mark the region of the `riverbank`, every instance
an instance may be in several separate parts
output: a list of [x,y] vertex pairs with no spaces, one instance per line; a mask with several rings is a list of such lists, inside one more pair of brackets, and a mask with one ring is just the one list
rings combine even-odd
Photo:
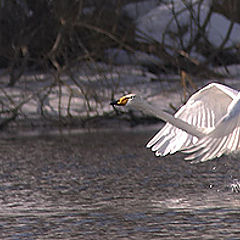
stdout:
[[125,93],[133,92],[140,95],[149,102],[158,108],[173,114],[189,97],[193,93],[207,84],[213,82],[218,82],[229,86],[235,89],[240,89],[240,68],[238,65],[228,66],[228,76],[225,68],[216,68],[215,72],[227,77],[218,79],[191,79],[192,85],[185,79],[180,76],[167,74],[161,75],[150,74],[146,69],[140,67],[128,66],[120,66],[111,69],[106,65],[101,65],[104,74],[100,75],[98,71],[89,68],[86,76],[86,70],[81,69],[75,72],[75,83],[70,79],[68,75],[62,75],[59,79],[60,83],[56,81],[51,73],[32,73],[24,74],[14,87],[7,87],[8,78],[7,74],[1,77],[0,91],[0,97],[2,106],[0,126],[4,132],[32,131],[47,132],[52,130],[63,129],[95,129],[131,127],[141,125],[158,124],[158,120],[150,118],[139,113],[127,114],[128,109],[122,108],[113,109],[110,105],[110,101],[121,96]]

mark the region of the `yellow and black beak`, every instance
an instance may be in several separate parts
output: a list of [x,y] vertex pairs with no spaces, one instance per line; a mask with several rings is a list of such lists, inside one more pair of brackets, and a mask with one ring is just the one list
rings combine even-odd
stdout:
[[110,103],[110,105],[115,106],[123,106],[127,104],[128,100],[129,99],[125,96],[121,97],[119,100],[115,100]]

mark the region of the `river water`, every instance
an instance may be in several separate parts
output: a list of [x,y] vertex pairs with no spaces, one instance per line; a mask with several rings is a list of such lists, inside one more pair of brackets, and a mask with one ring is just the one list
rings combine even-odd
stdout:
[[153,135],[153,131],[148,130],[140,131],[119,131],[83,133],[74,135],[30,137],[2,139],[0,147],[1,160],[0,185],[1,202],[0,207],[0,239],[131,239],[240,239],[240,194],[231,191],[231,185],[240,175],[240,162],[237,157],[223,157],[218,160],[208,162],[201,164],[191,164],[183,160],[183,155],[179,154],[163,158],[156,158],[152,152],[144,148],[145,143]]

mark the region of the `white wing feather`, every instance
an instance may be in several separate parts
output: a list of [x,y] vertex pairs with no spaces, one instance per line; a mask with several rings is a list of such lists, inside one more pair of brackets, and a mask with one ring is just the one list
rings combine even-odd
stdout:
[[[216,124],[227,112],[229,106],[232,101],[237,95],[238,91],[232,89],[226,86],[219,84],[213,83],[208,85],[191,96],[187,103],[180,108],[175,115],[175,117],[183,120],[190,124],[199,128],[204,132],[209,132],[214,129]],[[198,138],[189,134],[182,130],[177,128],[167,122],[164,127],[151,139],[147,145],[147,147],[152,149],[152,151],[155,151],[157,156],[163,156],[174,153],[178,151],[181,151],[198,142],[198,146],[204,147],[206,140],[202,141],[198,141]],[[224,146],[229,147],[230,143],[232,144],[232,149],[234,144],[237,145],[240,143],[235,143],[233,137],[238,133],[236,132],[231,134],[232,138],[228,139],[227,138],[220,142],[216,141],[214,144],[212,141],[211,145],[216,145],[221,144]],[[207,155],[217,155],[214,150]],[[191,150],[194,152],[195,150]]]
[[195,162],[203,162],[213,158],[219,157],[225,153],[227,154],[231,152],[240,151],[240,118],[239,114],[240,110],[240,96],[238,95],[232,102],[229,106],[227,112],[217,124],[214,130],[207,135],[201,139],[196,144],[192,146],[184,152],[192,154],[184,159],[188,160],[192,160]]

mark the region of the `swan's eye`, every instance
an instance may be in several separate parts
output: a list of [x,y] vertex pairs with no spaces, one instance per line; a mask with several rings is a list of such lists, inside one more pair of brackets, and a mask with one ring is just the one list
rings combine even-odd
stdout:
[[135,98],[135,96],[133,95],[128,98],[131,99],[131,100]]

